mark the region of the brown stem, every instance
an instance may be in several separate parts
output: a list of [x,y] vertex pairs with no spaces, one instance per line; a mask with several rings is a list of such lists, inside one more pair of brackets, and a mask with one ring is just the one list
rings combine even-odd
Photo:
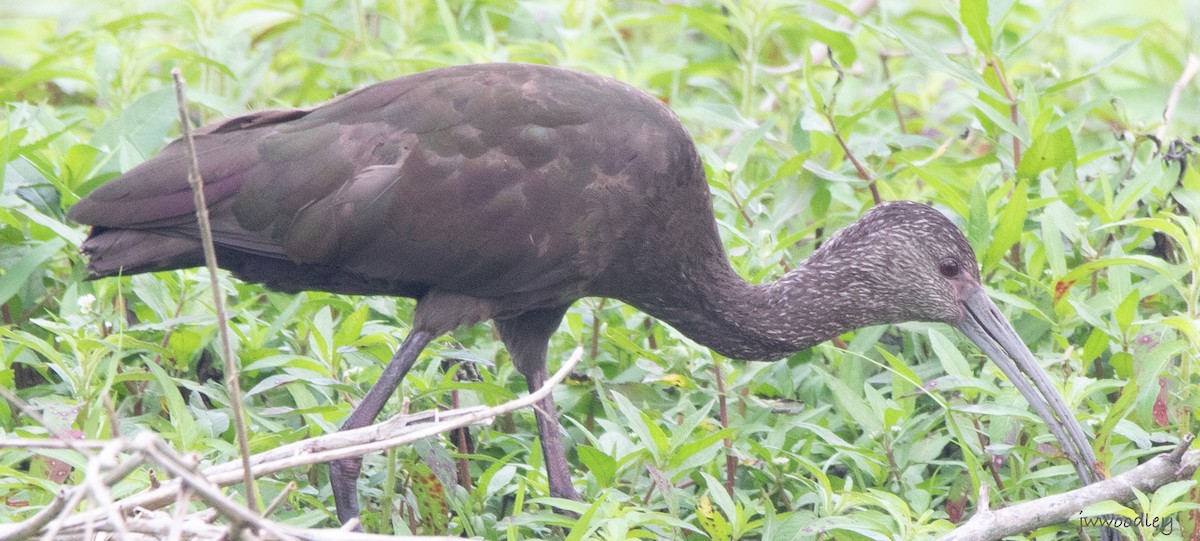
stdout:
[[[719,417],[722,428],[729,428],[726,392],[722,374],[719,363],[714,363],[713,367],[718,391],[719,411]],[[724,445],[726,449],[726,477],[725,488],[732,497],[734,489],[734,483],[737,465],[737,460],[733,452],[732,438],[727,436],[724,440]]]
[[[890,94],[891,104],[897,120],[901,134],[906,133],[906,127],[896,92],[894,87]],[[891,76],[889,66],[889,55],[884,51],[880,56],[885,85],[891,86]]]
[[[1019,122],[1019,104],[1011,90],[1006,78],[995,59],[989,59],[987,63],[995,74],[1009,103],[1010,113],[1010,119],[1014,126],[1017,126]],[[1021,159],[1021,150],[1020,141],[1016,134],[1012,134],[1012,142],[1013,164],[1014,170],[1019,166]]]
[[659,349],[653,331],[653,318],[647,317],[643,323],[643,327],[648,334],[647,339],[647,348],[652,351]]
[[[455,430],[453,434],[458,451],[461,456],[458,459],[456,464],[457,468],[458,483],[469,492],[472,490],[472,484],[468,461],[466,455],[470,454],[467,438],[467,427],[462,427]],[[459,391],[456,389],[451,391],[453,409],[458,409],[461,407],[460,402]]]
[[876,181],[873,175],[858,159],[843,138],[834,120],[834,116],[831,111],[826,111],[826,117],[831,127],[835,139],[844,151],[847,157],[853,165],[860,179],[867,181],[875,205],[880,205],[883,201],[876,185]]
[[843,137],[835,119],[835,112],[840,86],[844,79],[844,73],[841,66],[830,57],[830,62],[837,74],[837,78],[833,85],[831,97],[827,103],[823,114],[828,122],[835,138],[854,167],[860,179],[868,182],[868,186],[872,194],[874,205],[882,204],[882,199],[878,191],[874,175],[860,162]]
[[748,226],[753,227],[754,225],[754,221],[750,216],[740,200],[738,199],[732,178],[730,178],[728,183],[730,196],[732,199],[741,216],[746,220]]
[[[170,339],[175,328],[174,324],[168,326],[164,333],[160,346],[164,351],[168,347]],[[178,321],[184,305],[184,299],[186,295],[181,295],[179,302],[173,316],[173,321]],[[160,353],[156,353],[153,363],[157,365],[161,363],[162,358]],[[178,365],[178,360],[175,361]]]
[[[657,485],[656,483],[652,482],[646,492],[641,503],[644,506],[648,505],[651,497]],[[650,476],[653,478],[653,475]]]
[[[997,488],[1001,492],[1005,491],[1004,484],[998,472],[998,464],[996,460],[989,458],[989,466],[988,470],[990,471]],[[985,455],[991,456],[986,450],[988,444],[988,440],[984,433],[978,418],[972,418],[972,422],[975,428],[981,447],[984,451]]]

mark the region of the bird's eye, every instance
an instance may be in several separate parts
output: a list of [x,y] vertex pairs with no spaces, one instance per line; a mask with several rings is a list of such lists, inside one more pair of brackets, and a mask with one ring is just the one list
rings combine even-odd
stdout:
[[952,278],[958,275],[960,271],[960,267],[957,261],[952,258],[945,258],[940,261],[939,266],[939,271],[945,278]]

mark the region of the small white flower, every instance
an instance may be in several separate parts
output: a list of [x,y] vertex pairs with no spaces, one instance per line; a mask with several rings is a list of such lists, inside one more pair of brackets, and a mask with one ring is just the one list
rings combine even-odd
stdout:
[[1042,65],[1043,70],[1051,77],[1057,79],[1061,78],[1061,74],[1057,69],[1055,65],[1049,62],[1044,62]]
[[86,294],[81,296],[77,299],[77,303],[79,310],[82,314],[89,314],[92,312],[93,306],[96,300],[95,296],[91,294]]

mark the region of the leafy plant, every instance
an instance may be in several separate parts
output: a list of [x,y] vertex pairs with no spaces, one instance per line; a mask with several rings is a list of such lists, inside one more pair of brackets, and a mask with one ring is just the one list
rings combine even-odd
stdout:
[[[0,382],[46,419],[49,429],[0,400],[0,436],[44,439],[52,428],[92,440],[153,429],[178,449],[215,463],[235,457],[229,403],[213,352],[215,321],[201,270],[85,282],[78,247],[84,233],[65,219],[65,209],[104,182],[150,157],[178,133],[168,72],[178,66],[191,84],[195,121],[205,122],[255,109],[309,106],[368,83],[443,65],[491,61],[548,63],[617,77],[668,102],[696,140],[710,181],[718,223],[735,269],[754,282],[777,278],[880,198],[930,201],[962,225],[982,264],[985,283],[1095,439],[1097,454],[1111,472],[1122,472],[1200,427],[1200,180],[1193,148],[1200,124],[1196,81],[1182,80],[1200,10],[1180,0],[1145,7],[1116,1],[1054,4],[992,0],[886,2],[861,15],[838,2],[753,1],[517,0],[366,2],[359,0],[120,1],[101,4],[66,0],[47,4],[5,3],[0,11]],[[1018,393],[951,330],[930,323],[866,329],[775,363],[730,363],[619,302],[587,300],[576,304],[550,346],[553,359],[582,344],[590,354],[577,379],[556,391],[584,504],[548,498],[532,417],[520,413],[473,432],[474,449],[464,454],[448,441],[365,458],[364,521],[375,530],[504,538],[927,539],[969,516],[982,483],[1007,502],[1075,488],[1070,469]],[[311,293],[288,296],[222,276],[237,340],[255,451],[334,431],[377,376],[412,320],[408,301]],[[457,332],[432,346],[401,389],[412,410],[450,407],[453,391],[464,404],[500,404],[526,389],[485,324]],[[60,485],[79,483],[83,461],[71,451],[0,449],[0,522],[26,519],[48,503]],[[276,473],[260,489],[268,500],[297,482],[274,517],[298,525],[335,525],[326,468]],[[1197,491],[1185,481],[1108,512],[1184,517]],[[474,487],[462,488],[437,468],[419,469],[430,458],[467,461]],[[439,359],[456,359],[480,368],[478,381],[457,381]],[[142,490],[151,482],[143,471],[117,487],[116,497]],[[726,425],[722,425],[714,367],[723,371]],[[726,491],[726,455],[737,461],[732,494]],[[1171,118],[1162,115],[1177,82],[1183,86]],[[1075,530],[1057,528],[1039,538],[1077,538]],[[1180,539],[1143,528],[1143,538]],[[578,520],[551,513],[556,507],[574,511]]]

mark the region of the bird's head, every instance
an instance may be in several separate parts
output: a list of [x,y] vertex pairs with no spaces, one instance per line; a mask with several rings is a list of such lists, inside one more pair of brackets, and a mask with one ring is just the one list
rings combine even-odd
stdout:
[[936,321],[955,324],[967,316],[966,300],[981,290],[978,266],[973,250],[957,227],[946,217],[931,207],[914,202],[898,201],[877,205],[855,223],[838,232],[814,254],[806,264],[815,271],[839,275],[827,282],[843,284],[843,295],[861,298],[859,306],[870,306],[873,323],[892,323],[906,321]]
[[976,258],[972,249],[958,228],[939,212],[925,205],[909,202],[890,202],[875,207],[854,224],[840,231],[806,262],[807,272],[825,275],[818,281],[836,285],[828,298],[850,299],[838,304],[848,313],[861,314],[853,326],[910,321],[936,321],[950,324],[972,340],[1009,378],[1060,441],[1081,476],[1088,481],[1096,479],[1090,467],[1095,457],[1080,426],[1028,348],[982,287]]

